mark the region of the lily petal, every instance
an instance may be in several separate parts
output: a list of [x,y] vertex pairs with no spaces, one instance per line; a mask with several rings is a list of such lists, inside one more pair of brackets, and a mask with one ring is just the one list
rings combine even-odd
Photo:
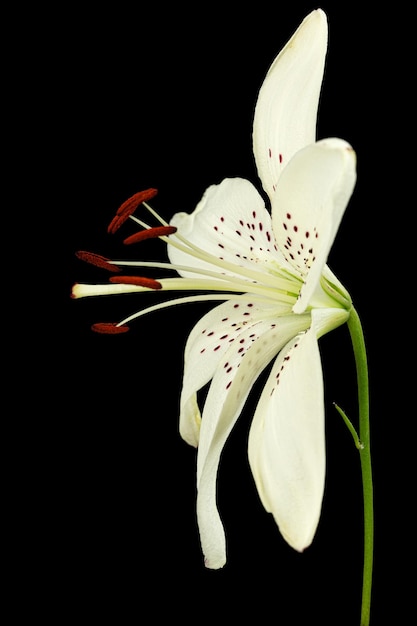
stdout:
[[[189,444],[196,447],[199,442],[201,416],[197,401],[197,392],[205,386],[213,377],[226,352],[230,350],[232,343],[236,346],[239,361],[250,344],[259,336],[259,330],[256,326],[260,320],[271,317],[271,307],[259,303],[238,299],[228,301],[214,308],[204,315],[193,328],[187,340],[184,355],[184,370],[183,383],[180,401],[180,433],[183,439]],[[226,378],[232,370],[234,366],[230,360],[226,359],[223,365]],[[248,340],[241,336],[244,331],[250,336]],[[290,313],[289,305],[286,313]]]
[[[199,248],[216,257],[242,267],[252,267],[261,260],[271,261],[271,252],[277,262],[287,265],[281,255],[274,247],[275,241],[273,237],[270,213],[266,210],[264,200],[250,181],[238,177],[224,179],[220,184],[209,186],[193,213],[189,214],[183,212],[175,214],[169,224],[177,227],[178,232]],[[189,254],[168,244],[168,253],[171,263],[181,265],[189,265]],[[201,259],[196,258],[193,262],[194,268],[213,269],[212,265]],[[197,276],[186,272],[180,271],[181,276]]]
[[[266,510],[272,514],[285,540],[298,551],[302,551],[310,545],[316,531],[320,515],[325,481],[325,442],[323,380],[316,330],[314,321],[310,329],[291,340],[280,353],[274,365],[257,408],[250,430],[248,451],[250,464],[260,498]],[[321,327],[332,324],[328,319],[325,325],[323,318],[318,322]],[[333,312],[327,311],[330,318]]]
[[309,327],[311,319],[309,314],[296,316],[292,315],[281,318],[279,324],[275,325],[272,320],[259,322],[256,326],[243,332],[239,342],[235,342],[227,351],[218,365],[205,402],[201,425],[197,462],[197,513],[200,535],[206,566],[213,569],[221,568],[226,561],[226,553],[224,529],[216,505],[216,484],[218,467],[222,450],[229,435],[241,411],[254,382],[260,373],[264,369],[290,337]]
[[272,223],[277,243],[287,260],[298,273],[304,277],[304,284],[300,291],[299,298],[293,308],[294,313],[300,313],[305,310],[319,281],[340,223],[356,182],[356,156],[351,146],[343,140],[335,138],[321,140],[299,151],[292,159],[283,172],[276,192],[272,200]]
[[271,199],[274,194],[280,174],[297,151],[314,142],[316,137],[317,112],[326,56],[328,31],[326,14],[319,8],[313,11],[306,17],[272,64],[260,89],[254,115],[253,140],[253,149],[258,172],[263,188]]

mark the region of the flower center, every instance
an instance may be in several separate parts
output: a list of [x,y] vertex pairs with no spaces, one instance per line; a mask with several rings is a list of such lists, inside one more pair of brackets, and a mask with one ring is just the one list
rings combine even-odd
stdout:
[[[112,260],[90,252],[78,252],[77,257],[113,273],[107,285],[74,285],[72,294],[75,299],[88,296],[149,291],[185,291],[193,294],[165,301],[138,311],[116,324],[106,322],[93,325],[95,331],[110,334],[125,332],[129,321],[156,310],[180,304],[209,300],[239,300],[262,303],[271,307],[271,316],[276,317],[290,313],[299,295],[303,282],[299,275],[282,266],[271,250],[251,249],[250,262],[243,265],[212,254],[186,237],[174,226],[168,223],[146,202],[156,194],[156,189],[150,189],[134,195],[121,205],[109,225],[108,232],[114,234],[128,218],[142,227],[140,231],[124,239],[124,244],[131,245],[152,238],[158,238],[177,251],[180,263],[165,262]],[[120,274],[121,268],[149,268],[175,271],[179,276],[154,279],[141,276]],[[322,291],[326,299],[342,307],[347,302],[336,286],[324,279]],[[159,226],[152,226],[132,214],[140,203],[158,222]]]

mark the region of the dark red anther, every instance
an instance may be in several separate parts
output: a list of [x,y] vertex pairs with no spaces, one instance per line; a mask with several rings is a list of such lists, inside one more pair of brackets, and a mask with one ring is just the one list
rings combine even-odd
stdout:
[[162,287],[161,283],[151,278],[135,276],[114,276],[109,279],[111,283],[132,285],[144,287],[155,290],[161,289]]
[[122,216],[115,215],[108,226],[107,231],[110,234],[114,234],[124,222],[128,219],[129,215],[124,216],[126,217]]
[[118,209],[115,216],[110,223],[107,230],[109,234],[114,234],[136,209],[141,204],[153,198],[157,193],[157,189],[149,188],[149,189],[138,192],[126,200]]
[[147,239],[156,238],[163,236],[167,236],[172,234],[176,232],[177,228],[173,226],[159,226],[161,227],[156,227],[142,230],[126,238],[123,243],[127,245],[140,242]]
[[113,264],[111,264],[107,258],[103,256],[98,254],[85,251],[78,251],[74,254],[81,260],[101,268],[108,270],[112,272],[119,272],[120,268]]
[[96,323],[91,326],[92,330],[98,333],[103,334],[120,334],[125,333],[129,331],[129,326],[124,325],[119,326],[114,323]]
[[121,204],[116,213],[119,215],[124,214],[128,211],[129,215],[133,212],[132,205],[135,209],[140,204],[151,199],[157,195],[158,190],[154,188],[148,188],[150,189],[143,190],[136,193]]

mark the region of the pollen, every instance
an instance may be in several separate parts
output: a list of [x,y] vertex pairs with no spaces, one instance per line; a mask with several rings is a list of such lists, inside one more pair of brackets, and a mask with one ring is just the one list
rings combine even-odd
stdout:
[[110,260],[103,256],[95,253],[84,251],[77,251],[75,256],[81,260],[101,268],[106,269],[112,272],[119,272],[120,268],[115,265],[110,263]]
[[154,279],[146,277],[134,276],[114,276],[109,279],[111,283],[124,284],[133,285],[148,288],[154,290],[158,290],[162,288],[162,286],[160,282]]
[[129,327],[125,325],[121,325],[119,326],[114,323],[96,323],[91,326],[92,330],[98,333],[103,334],[120,334],[125,333],[129,331]]
[[157,238],[163,236],[167,236],[173,234],[177,231],[177,228],[173,226],[161,226],[142,230],[126,238],[123,243],[129,245],[134,243],[138,243],[144,240],[148,239]]
[[157,193],[157,189],[149,188],[149,189],[138,192],[133,195],[123,202],[117,210],[116,214],[110,223],[107,230],[109,234],[114,234],[136,209],[141,204],[153,198]]

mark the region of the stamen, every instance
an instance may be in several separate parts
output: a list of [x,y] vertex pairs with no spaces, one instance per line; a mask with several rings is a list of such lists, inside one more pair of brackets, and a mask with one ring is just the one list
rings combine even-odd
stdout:
[[96,323],[91,326],[92,330],[98,333],[103,334],[119,334],[127,332],[130,330],[128,326],[124,325],[117,325],[114,323]]
[[101,268],[106,269],[112,272],[117,272],[121,271],[117,265],[111,264],[107,258],[101,255],[94,253],[86,251],[78,251],[74,254],[81,260]]
[[109,279],[111,283],[124,284],[140,286],[154,290],[158,290],[162,288],[162,284],[156,280],[151,278],[135,276],[114,276]]
[[136,193],[129,198],[120,205],[116,212],[117,215],[125,214],[127,212],[132,213],[132,206],[136,207],[135,208],[144,202],[149,200],[156,196],[158,190],[154,188],[150,188]]
[[149,188],[150,189],[138,192],[122,203],[116,212],[116,214],[110,223],[107,230],[109,234],[114,234],[136,209],[142,203],[153,198],[157,193],[157,189]]
[[140,242],[147,239],[153,238],[157,238],[163,236],[167,236],[173,234],[177,231],[177,228],[173,226],[160,226],[146,229],[138,232],[126,238],[123,243],[127,245]]

